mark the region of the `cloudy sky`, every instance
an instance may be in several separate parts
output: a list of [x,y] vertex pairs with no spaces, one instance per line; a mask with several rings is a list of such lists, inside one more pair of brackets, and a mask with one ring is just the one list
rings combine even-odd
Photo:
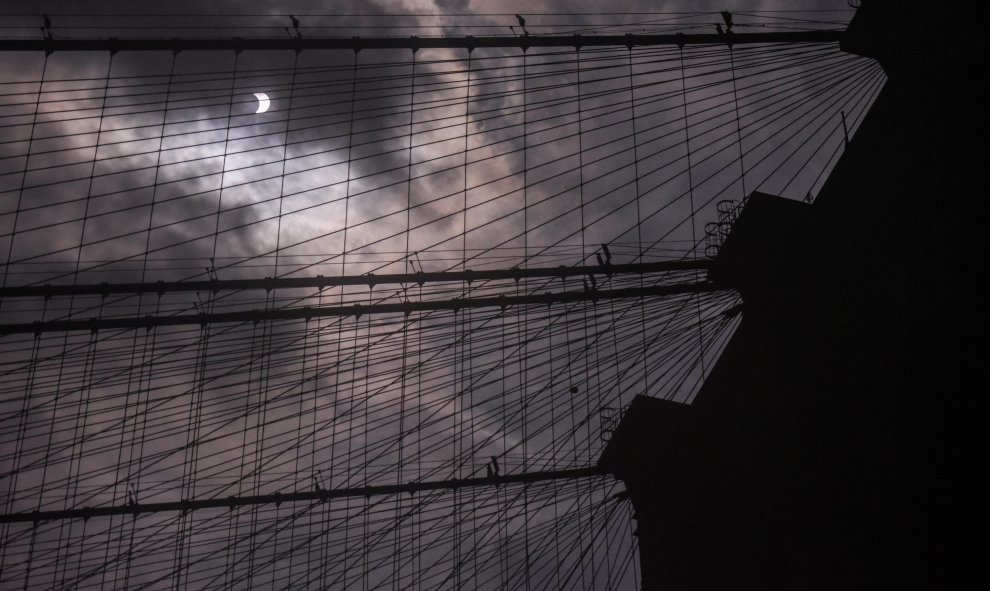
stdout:
[[[717,239],[706,240],[706,227],[754,189],[810,202],[842,149],[843,117],[851,134],[884,80],[876,65],[820,43],[783,46],[695,46],[511,49],[247,51],[0,53],[0,256],[5,286],[327,276],[546,267],[691,260],[717,254]],[[738,320],[733,292],[442,312],[432,311],[200,325],[194,315],[591,291],[698,283],[705,274],[693,271],[614,277],[604,272],[573,278],[284,289],[2,298],[0,328],[39,321],[187,316],[191,323],[160,328],[2,334],[0,461],[3,514],[478,477],[497,464],[503,475],[593,466],[607,439],[602,423],[638,394],[689,402]],[[621,482],[605,478],[225,510],[5,525],[0,586],[73,587],[526,587],[637,587],[635,540]],[[152,14],[132,2],[3,4],[4,38],[385,36],[502,35],[532,34],[711,33],[730,9],[736,33],[840,28],[853,14],[844,2],[611,3],[434,1],[430,2],[168,3]],[[255,92],[270,96],[270,109],[261,114]]]

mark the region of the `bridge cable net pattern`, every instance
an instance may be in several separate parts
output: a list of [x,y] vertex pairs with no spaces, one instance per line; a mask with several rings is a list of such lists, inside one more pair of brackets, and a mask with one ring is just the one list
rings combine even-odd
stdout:
[[[3,288],[69,286],[57,295],[17,296],[6,290],[0,303],[0,471],[2,588],[40,588],[634,588],[638,585],[635,525],[620,482],[601,474],[526,482],[501,477],[593,468],[603,446],[601,410],[624,407],[637,393],[689,402],[738,321],[736,293],[706,283],[704,227],[720,202],[757,189],[799,199],[815,193],[843,146],[842,111],[851,134],[885,79],[873,62],[840,53],[833,43],[778,45],[515,50],[338,51],[147,54],[18,54],[20,78],[0,85]],[[224,280],[315,277],[366,277],[368,282],[322,287],[226,288]],[[89,516],[86,510],[252,497],[265,502]],[[95,293],[84,285],[213,281],[216,289]],[[546,268],[589,267],[587,273],[472,280],[467,271]],[[177,317],[190,322],[117,328],[103,320]],[[278,502],[273,495],[356,490],[341,497]],[[630,271],[629,265],[700,260],[696,268]],[[419,272],[432,278],[379,284],[375,277]],[[384,304],[434,302],[433,309],[390,309]],[[374,487],[434,483],[405,493]],[[271,98],[270,110],[257,114],[261,91]],[[335,307],[349,311],[336,317],[314,313]],[[288,320],[269,313],[311,310]],[[70,330],[48,323],[86,321]],[[484,300],[484,307],[449,305]]]

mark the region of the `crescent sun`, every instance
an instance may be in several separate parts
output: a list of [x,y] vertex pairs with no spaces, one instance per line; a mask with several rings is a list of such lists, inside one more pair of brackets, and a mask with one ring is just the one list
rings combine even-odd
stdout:
[[265,113],[269,109],[271,101],[266,93],[253,93],[259,102],[258,107],[256,113]]

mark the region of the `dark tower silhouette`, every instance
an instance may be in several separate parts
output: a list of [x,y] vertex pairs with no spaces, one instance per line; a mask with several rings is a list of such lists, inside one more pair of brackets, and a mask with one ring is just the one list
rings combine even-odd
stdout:
[[714,263],[710,278],[737,287],[743,296],[743,322],[692,405],[637,398],[614,434],[599,464],[625,481],[636,511],[645,589],[792,588],[939,588],[951,581],[976,581],[983,498],[977,474],[983,447],[980,424],[986,408],[979,379],[983,365],[977,345],[985,334],[979,277],[984,276],[980,224],[988,208],[985,193],[986,90],[976,63],[986,52],[985,39],[963,13],[933,2],[863,2],[842,42],[843,50],[877,59],[888,74],[887,84],[813,205],[760,194],[750,196]]

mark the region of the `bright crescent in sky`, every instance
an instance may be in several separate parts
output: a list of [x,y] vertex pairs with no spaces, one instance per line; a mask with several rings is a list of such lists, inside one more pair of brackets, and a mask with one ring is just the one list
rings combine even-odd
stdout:
[[265,113],[269,109],[270,105],[270,99],[266,93],[253,93],[259,102],[258,107],[256,113]]

